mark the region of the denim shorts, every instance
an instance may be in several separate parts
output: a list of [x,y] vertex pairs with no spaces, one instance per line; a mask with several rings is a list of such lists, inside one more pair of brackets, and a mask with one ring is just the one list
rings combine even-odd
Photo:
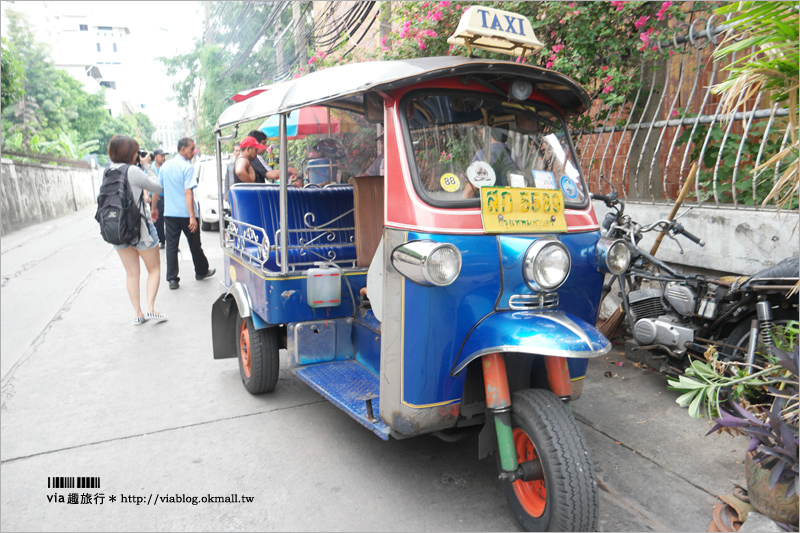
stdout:
[[142,238],[141,237],[138,243],[134,245],[126,244],[113,245],[114,249],[121,250],[133,246],[134,249],[139,250],[147,250],[158,246],[159,242],[157,231],[154,224],[148,224],[149,235]]

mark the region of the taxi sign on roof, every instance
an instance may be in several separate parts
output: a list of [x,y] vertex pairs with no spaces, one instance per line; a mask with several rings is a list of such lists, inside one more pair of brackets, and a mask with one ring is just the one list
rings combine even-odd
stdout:
[[545,46],[535,36],[530,23],[526,17],[510,12],[482,6],[472,6],[463,13],[455,33],[446,41],[450,44],[465,46],[471,53],[473,48],[523,57],[536,52]]

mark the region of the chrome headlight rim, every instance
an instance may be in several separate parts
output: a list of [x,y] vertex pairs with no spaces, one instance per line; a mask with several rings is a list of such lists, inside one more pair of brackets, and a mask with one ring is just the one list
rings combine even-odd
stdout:
[[[571,257],[568,250],[565,245],[556,238],[552,237],[543,237],[536,240],[526,251],[523,266],[523,277],[527,285],[533,290],[537,292],[551,292],[555,291],[563,285],[569,276],[571,269]],[[563,251],[566,258],[566,267],[565,272],[562,278],[559,282],[549,285],[543,282],[537,275],[536,262],[542,252],[549,247],[555,247],[559,248]]]
[[[630,265],[631,259],[631,253],[627,243],[624,239],[605,237],[601,237],[596,246],[596,254],[598,265],[602,271],[615,276],[622,274],[626,271]],[[612,258],[616,250],[624,250],[626,257],[624,268],[613,268],[611,258]]]
[[[404,243],[398,246],[392,251],[391,258],[392,265],[400,274],[417,284],[423,286],[445,287],[450,285],[458,279],[462,266],[462,259],[460,251],[456,246],[450,243],[443,243],[430,240],[418,240]],[[451,250],[455,259],[455,272],[451,279],[443,282],[434,278],[429,271],[431,257],[437,252],[444,249]]]

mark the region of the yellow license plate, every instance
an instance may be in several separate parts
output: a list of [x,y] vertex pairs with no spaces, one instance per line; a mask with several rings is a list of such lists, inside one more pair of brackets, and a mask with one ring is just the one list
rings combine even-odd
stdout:
[[485,233],[512,233],[567,232],[567,227],[564,214],[563,194],[560,190],[525,188],[481,187],[481,213]]

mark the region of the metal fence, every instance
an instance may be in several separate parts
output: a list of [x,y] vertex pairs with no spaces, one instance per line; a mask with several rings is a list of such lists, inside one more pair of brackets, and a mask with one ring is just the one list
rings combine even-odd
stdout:
[[[641,65],[642,87],[634,98],[611,110],[597,100],[591,110],[592,128],[572,133],[591,189],[596,192],[607,192],[610,188],[600,180],[602,175],[613,182],[619,194],[630,200],[652,203],[676,199],[693,161],[700,161],[700,169],[689,201],[697,205],[742,207],[752,206],[759,210],[761,202],[781,174],[781,162],[760,171],[754,179],[752,170],[786,147],[789,137],[788,108],[770,107],[764,94],[760,93],[744,102],[744,111],[728,115],[721,115],[721,95],[712,94],[711,88],[727,78],[728,74],[721,69],[736,57],[723,62],[714,60],[712,54],[723,42],[729,25],[713,26],[713,17],[684,24],[685,35],[658,45],[678,51],[659,65]],[[739,95],[740,104],[745,95]]]

